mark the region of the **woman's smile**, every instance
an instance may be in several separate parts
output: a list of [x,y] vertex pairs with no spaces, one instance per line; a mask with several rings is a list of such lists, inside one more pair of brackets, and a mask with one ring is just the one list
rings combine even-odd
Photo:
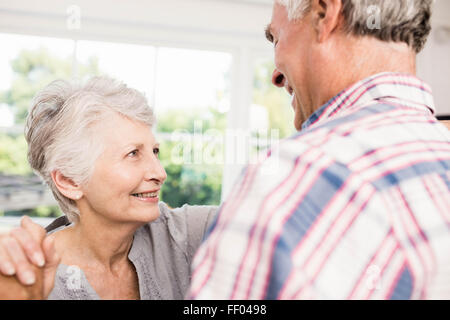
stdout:
[[140,193],[136,193],[130,194],[137,200],[146,203],[158,203],[159,201],[159,189],[152,191],[148,191]]

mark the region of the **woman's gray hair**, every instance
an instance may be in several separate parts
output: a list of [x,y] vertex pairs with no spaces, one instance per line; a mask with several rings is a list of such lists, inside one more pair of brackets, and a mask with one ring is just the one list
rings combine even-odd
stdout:
[[[377,38],[383,41],[406,42],[417,54],[423,49],[427,38],[431,30],[431,8],[433,0],[342,0],[342,12],[345,22],[345,28],[346,32],[359,36],[369,35]],[[278,3],[286,7],[289,20],[297,20],[310,10],[311,0],[274,0]]]
[[56,80],[37,93],[32,102],[25,129],[25,137],[28,144],[28,160],[32,168],[48,185],[63,211],[70,221],[78,222],[79,216],[79,211],[74,201],[64,196],[58,189],[52,179],[51,174],[55,169],[78,185],[82,185],[88,182],[92,174],[95,162],[103,150],[99,137],[95,132],[96,124],[106,120],[114,112],[133,120],[140,121],[152,128],[155,121],[153,111],[149,106],[144,95],[135,89],[129,88],[123,83],[107,77],[93,77],[84,84],[60,80]]

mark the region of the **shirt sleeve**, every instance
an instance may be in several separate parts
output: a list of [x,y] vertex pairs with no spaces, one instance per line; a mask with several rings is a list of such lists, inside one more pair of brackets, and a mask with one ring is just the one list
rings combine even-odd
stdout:
[[218,206],[196,205],[190,205],[186,204],[181,207],[172,209],[169,209],[166,204],[164,206],[166,211],[170,212],[171,217],[176,227],[177,232],[185,233],[186,242],[185,244],[188,261],[191,262],[195,253],[200,245],[209,227],[213,222],[216,216],[218,210]]
[[[351,291],[377,247],[384,239],[389,229],[386,220],[371,208],[374,197],[374,188],[369,184],[365,184],[347,168],[315,148],[288,141],[279,154],[267,158],[260,164],[249,166],[221,209],[213,230],[197,252],[192,265],[193,272],[190,290],[187,297],[191,299],[267,299],[309,297],[312,287],[319,298],[341,297]],[[349,234],[352,238],[344,238],[342,231],[354,222],[354,218],[367,208],[371,213],[366,216],[369,221],[363,221],[364,226]],[[374,239],[368,244],[363,243],[368,235]],[[333,247],[338,256],[329,256]],[[340,287],[343,278],[345,282],[344,288]],[[333,292],[336,287],[341,291]],[[377,223],[369,225],[372,220]]]

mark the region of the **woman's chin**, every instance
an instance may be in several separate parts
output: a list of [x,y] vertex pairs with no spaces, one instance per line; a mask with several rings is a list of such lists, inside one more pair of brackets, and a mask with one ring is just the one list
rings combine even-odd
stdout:
[[133,223],[143,224],[151,222],[155,220],[160,216],[159,204],[159,199],[157,198],[152,201],[145,201],[139,200],[132,196],[131,195],[132,199],[128,202],[116,203],[116,207],[115,205],[110,203],[107,209],[102,212],[109,212],[109,214],[104,214],[116,222]]
[[159,208],[160,207],[156,206],[152,208],[143,208],[135,209],[132,215],[132,216],[137,222],[148,223],[153,221],[159,218],[160,214]]

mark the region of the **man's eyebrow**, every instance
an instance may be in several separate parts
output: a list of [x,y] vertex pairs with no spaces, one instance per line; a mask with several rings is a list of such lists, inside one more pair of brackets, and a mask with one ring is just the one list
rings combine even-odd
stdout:
[[266,38],[269,42],[273,42],[273,36],[271,30],[271,24],[270,24],[266,26],[265,30],[265,34]]

